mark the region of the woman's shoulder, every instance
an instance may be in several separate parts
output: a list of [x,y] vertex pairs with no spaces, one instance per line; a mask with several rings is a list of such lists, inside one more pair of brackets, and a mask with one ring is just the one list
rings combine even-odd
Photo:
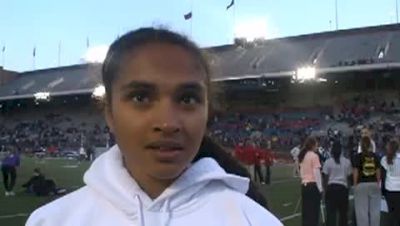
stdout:
[[72,215],[79,209],[85,208],[90,209],[90,203],[93,204],[90,200],[92,196],[89,191],[89,189],[85,186],[73,192],[55,200],[35,210],[30,216],[25,226],[41,226],[54,225],[58,222],[63,222],[63,219]]
[[237,199],[241,205],[244,214],[251,224],[249,225],[266,225],[277,226],[281,226],[283,225],[279,220],[278,218],[273,215],[273,214],[257,203],[253,200],[244,195],[240,194],[241,195],[237,195]]
[[282,226],[282,223],[271,213],[263,207],[245,195],[237,191],[229,189],[218,189],[210,193],[212,197],[213,205],[217,205],[220,210],[229,210],[229,213],[233,212],[237,212],[236,216],[237,215],[242,215],[250,225],[261,225]]
[[313,159],[318,158],[319,160],[319,158],[318,154],[313,151],[308,151],[305,156],[305,158],[309,159]]

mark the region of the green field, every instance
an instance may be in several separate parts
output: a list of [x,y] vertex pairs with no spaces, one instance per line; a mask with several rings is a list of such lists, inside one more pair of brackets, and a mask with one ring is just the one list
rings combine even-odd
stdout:
[[[82,179],[82,175],[89,165],[88,163],[83,163],[75,168],[67,167],[72,165],[76,165],[75,161],[55,159],[50,159],[39,162],[34,159],[27,157],[23,157],[20,169],[18,169],[18,177],[15,191],[18,194],[14,197],[5,197],[3,187],[1,185],[0,194],[0,226],[20,226],[24,224],[28,216],[33,210],[50,201],[52,198],[35,197],[31,195],[25,194],[21,186],[23,182],[27,181],[35,167],[40,167],[47,177],[54,179],[59,187],[75,189],[83,185]],[[300,193],[299,182],[292,177],[292,171],[290,166],[275,166],[272,170],[272,185],[261,185],[261,190],[267,197],[271,211],[279,218],[283,221],[284,225],[291,226],[300,226],[300,221],[299,210],[295,212],[296,206]]]

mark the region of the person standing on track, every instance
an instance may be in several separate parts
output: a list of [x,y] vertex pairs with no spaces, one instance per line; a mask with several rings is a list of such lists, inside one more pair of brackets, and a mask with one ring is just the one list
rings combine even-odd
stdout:
[[264,157],[265,175],[265,183],[269,185],[270,183],[271,185],[271,167],[273,166],[274,162],[274,157],[273,152],[269,149],[268,149],[264,151]]
[[380,224],[381,195],[380,186],[381,177],[380,172],[380,164],[379,159],[373,151],[370,137],[364,136],[361,140],[361,148],[362,152],[358,154],[355,160],[355,164],[353,168],[354,200],[356,213],[357,226],[379,226]]
[[387,145],[387,154],[381,160],[383,185],[385,189],[383,190],[385,191],[384,195],[386,199],[388,207],[389,217],[389,226],[400,226],[400,157],[399,144],[397,140],[391,140]]
[[315,226],[319,225],[320,206],[322,189],[321,166],[319,158],[317,154],[315,153],[318,147],[318,143],[316,139],[312,137],[306,139],[304,144],[299,154],[300,172],[302,187],[301,191],[302,197],[302,226]]
[[294,147],[290,152],[290,153],[292,157],[294,162],[293,173],[293,177],[298,177],[300,174],[299,169],[299,165],[298,156],[300,152],[301,145],[298,145]]
[[[352,168],[350,160],[342,156],[342,147],[339,141],[335,141],[332,146],[331,153],[331,157],[327,160],[323,166],[324,184],[327,184],[326,189],[325,200],[327,216],[327,226],[348,226],[348,208],[349,186],[348,182],[350,177],[352,174]],[[339,224],[337,224],[337,215],[339,218]]]
[[20,164],[20,159],[19,155],[14,147],[8,146],[9,151],[5,158],[2,160],[1,169],[3,178],[3,182],[5,190],[5,196],[14,196],[15,194],[13,190],[14,187],[16,182],[17,176],[17,168]]

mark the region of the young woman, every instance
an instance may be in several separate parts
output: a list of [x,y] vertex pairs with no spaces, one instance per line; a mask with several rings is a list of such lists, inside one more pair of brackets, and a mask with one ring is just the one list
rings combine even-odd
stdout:
[[361,148],[362,152],[357,155],[353,171],[354,197],[356,216],[357,225],[368,226],[380,226],[380,219],[381,193],[379,184],[380,180],[379,159],[372,150],[371,139],[368,137],[362,137],[361,142]]
[[[351,163],[349,160],[342,156],[342,147],[340,142],[337,141],[332,144],[331,155],[333,156],[329,158],[325,163],[323,167],[324,180],[327,184],[325,199],[326,208],[327,216],[327,226],[348,226],[348,197],[349,193],[348,184],[349,178],[352,173],[352,168]],[[339,224],[336,223],[337,215],[339,218]]]
[[3,177],[3,182],[5,190],[5,196],[14,196],[15,192],[13,190],[16,182],[17,176],[17,167],[19,167],[20,163],[20,159],[19,155],[15,149],[16,148],[14,148],[10,146],[8,148],[8,153],[2,161],[1,164],[1,169]]
[[162,225],[178,226],[195,225],[263,225],[278,226],[282,225],[273,215],[260,205],[246,196],[246,192],[256,200],[263,200],[247,178],[228,173],[249,175],[220,148],[205,136],[211,98],[210,71],[205,59],[196,45],[182,36],[164,29],[144,28],[126,34],[112,44],[103,65],[103,80],[106,90],[106,101],[105,110],[106,120],[118,144],[96,159],[84,177],[86,186],[73,193],[43,207],[33,213],[28,220],[27,226],[74,225],[94,225],[98,226],[121,225],[155,226]]
[[387,154],[381,160],[381,165],[383,169],[382,177],[384,182],[385,192],[385,197],[387,202],[389,213],[389,226],[400,226],[400,160],[399,143],[395,140],[391,140],[387,145]]
[[298,156],[300,165],[300,172],[302,187],[301,193],[302,195],[302,226],[316,226],[319,224],[320,204],[321,200],[322,184],[320,168],[321,168],[319,157],[315,152],[316,152],[318,145],[318,141],[314,138],[311,137],[306,139],[304,144]]

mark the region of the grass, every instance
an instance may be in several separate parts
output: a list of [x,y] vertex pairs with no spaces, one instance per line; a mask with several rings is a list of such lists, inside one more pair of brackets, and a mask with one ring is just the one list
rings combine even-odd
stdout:
[[38,167],[45,173],[46,177],[54,179],[56,182],[58,187],[63,187],[73,189],[79,188],[83,185],[82,176],[89,165],[87,162],[83,163],[76,168],[65,168],[62,166],[76,164],[75,161],[54,159],[48,160],[41,162],[29,157],[22,157],[21,166],[17,171],[17,182],[14,190],[16,193],[16,197],[4,197],[4,187],[1,185],[0,192],[0,225],[9,226],[20,226],[24,225],[30,213],[37,208],[53,200],[49,197],[38,197],[25,193],[21,185],[31,177],[34,168]]
[[[17,184],[15,190],[17,194],[15,197],[5,197],[2,185],[0,189],[0,225],[11,226],[19,226],[24,225],[30,213],[37,208],[52,200],[48,197],[37,197],[23,193],[24,192],[20,185],[29,179],[35,166],[41,168],[47,177],[54,179],[59,187],[69,188],[73,190],[78,188],[83,185],[82,177],[85,170],[89,167],[89,163],[85,162],[79,165],[75,168],[66,168],[65,165],[77,165],[76,161],[56,159],[49,159],[41,162],[29,157],[23,157],[21,166],[18,170]],[[297,215],[291,218],[295,213],[296,205],[300,195],[300,189],[299,180],[292,178],[292,167],[281,165],[272,167],[272,185],[260,185],[260,189],[267,197],[270,209],[279,219],[286,219],[282,222],[287,226],[300,226],[301,217]],[[298,208],[297,212],[301,211]]]

